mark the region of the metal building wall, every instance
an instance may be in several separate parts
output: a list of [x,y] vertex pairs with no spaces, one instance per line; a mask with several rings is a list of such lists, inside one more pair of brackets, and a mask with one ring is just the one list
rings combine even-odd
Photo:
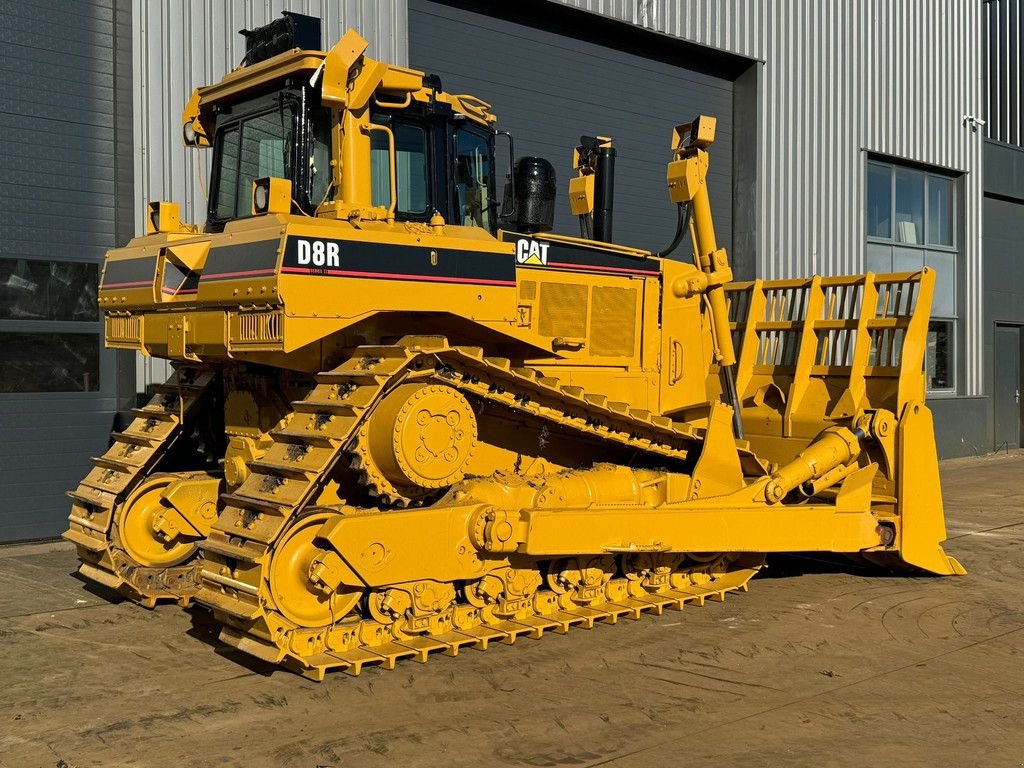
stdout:
[[987,57],[985,63],[985,77],[988,85],[986,123],[987,138],[1017,146],[1024,146],[1024,114],[1021,110],[1021,105],[1024,100],[1024,81],[1022,77],[1022,57],[1024,53],[1021,46],[1024,41],[1024,15],[1021,0],[984,0],[984,26]]
[[[961,247],[966,272],[961,287],[965,328],[962,348],[966,371],[963,395],[982,394],[981,174],[983,133],[965,122],[964,115],[983,117],[982,26],[983,5],[977,0],[867,0],[831,3],[803,0],[553,0],[630,23],[763,61],[757,98],[759,102],[756,245],[758,274],[767,278],[862,271],[865,248],[865,152],[872,152],[963,172],[965,205]],[[1003,13],[1022,0],[991,0]],[[1013,18],[1019,36],[1020,15],[1017,9],[1006,18]],[[1012,59],[1019,69],[1019,53]]]
[[[102,348],[103,323],[82,314],[58,311],[85,285],[60,268],[63,263],[100,265],[104,252],[130,233],[131,180],[130,161],[132,150],[131,123],[130,10],[123,0],[84,0],[70,5],[62,0],[23,0],[0,3],[4,27],[0,39],[0,123],[5,135],[0,150],[0,259],[16,264],[14,273],[5,270],[0,321],[0,371],[4,372],[0,408],[0,543],[59,535],[65,528],[69,505],[66,495],[90,469],[90,457],[101,454],[131,391],[123,354]],[[18,269],[32,265],[32,271],[19,278]],[[98,374],[88,385],[78,376]]]
[[[204,175],[209,173],[209,153],[187,151],[182,145],[180,133],[180,114],[195,87],[216,82],[237,65],[244,54],[244,41],[237,31],[267,24],[285,9],[321,18],[324,46],[331,46],[350,27],[356,27],[370,41],[370,55],[402,65],[407,61],[406,0],[180,0],[133,0],[134,64],[134,100],[136,232],[144,231],[144,208],[146,201],[167,200],[180,203],[183,222],[205,222],[206,197],[198,169],[200,159]],[[142,357],[137,374],[138,389],[143,392],[147,383],[166,380],[170,367],[165,361]]]

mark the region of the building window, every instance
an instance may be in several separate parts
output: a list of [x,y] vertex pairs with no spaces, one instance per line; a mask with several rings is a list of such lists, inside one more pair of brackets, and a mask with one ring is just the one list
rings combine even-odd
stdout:
[[957,198],[956,180],[948,175],[871,159],[867,166],[866,232],[866,268],[875,273],[916,271],[927,265],[936,271],[936,282],[927,342],[926,359],[927,384],[929,392],[956,392],[958,309],[957,291],[958,259],[956,226]]
[[98,265],[93,262],[0,257],[0,393],[71,392],[94,392],[99,390],[100,349],[99,312],[97,301]]

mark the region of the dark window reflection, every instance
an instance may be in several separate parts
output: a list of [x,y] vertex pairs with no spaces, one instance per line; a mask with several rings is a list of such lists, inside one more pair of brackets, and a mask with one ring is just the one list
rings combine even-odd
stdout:
[[867,228],[867,235],[887,239],[891,238],[892,186],[891,167],[869,162],[867,181],[867,211],[868,215]]
[[97,321],[99,317],[97,301],[98,264],[89,263],[0,258],[0,319],[18,320]]
[[926,360],[926,369],[929,389],[950,389],[954,387],[952,366],[953,356],[953,342],[954,336],[953,321],[941,320],[933,320],[929,323],[927,339]]
[[98,334],[74,333],[46,333],[0,332],[0,393],[97,391],[99,387],[99,365],[100,343]]

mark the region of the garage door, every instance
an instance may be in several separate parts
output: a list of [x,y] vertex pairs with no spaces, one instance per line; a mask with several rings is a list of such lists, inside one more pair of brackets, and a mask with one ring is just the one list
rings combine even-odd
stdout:
[[743,64],[678,40],[548,2],[471,3],[430,0],[409,0],[410,66],[441,76],[444,91],[471,94],[491,104],[501,127],[514,133],[517,155],[540,155],[554,164],[559,186],[555,232],[578,236],[579,227],[568,207],[567,188],[573,149],[582,134],[612,136],[617,150],[614,227],[615,242],[651,249],[662,249],[671,240],[677,218],[668,197],[664,177],[672,128],[702,113],[718,117],[718,139],[713,148],[709,186],[720,245],[731,247],[732,219],[733,79]]

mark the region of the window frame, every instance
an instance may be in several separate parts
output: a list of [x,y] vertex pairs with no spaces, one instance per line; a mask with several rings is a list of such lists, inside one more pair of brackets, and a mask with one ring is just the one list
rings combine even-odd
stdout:
[[[335,183],[332,159],[338,156],[335,145],[336,133],[335,128],[339,118],[339,111],[317,104],[307,104],[307,109],[300,129],[302,133],[302,145],[298,169],[306,176],[299,200],[305,211],[314,216],[319,207],[335,199],[338,193]],[[328,154],[326,166],[322,171],[325,175],[327,185],[325,194],[321,196],[313,195],[316,177],[310,170],[311,163],[315,164],[316,130],[318,123],[313,119],[316,112],[327,117],[327,139],[326,143]],[[309,158],[303,162],[302,157]]]
[[[95,389],[50,391],[26,390],[0,392],[0,400],[10,402],[27,398],[59,401],[65,398],[94,399],[111,397],[116,392],[117,370],[117,356],[105,348],[105,313],[99,311],[97,320],[0,319],[0,332],[20,333],[87,334],[95,336],[98,353],[98,381]],[[69,250],[58,255],[47,255],[16,253],[8,254],[6,258],[23,259],[35,262],[65,261],[70,262],[97,264],[97,282],[102,280],[103,260],[80,252]]]
[[[896,249],[921,253],[922,265],[926,265],[930,253],[953,255],[954,267],[952,274],[954,314],[929,314],[929,321],[950,322],[952,328],[951,341],[950,386],[939,388],[927,387],[928,396],[954,396],[959,395],[961,354],[960,348],[962,313],[962,264],[960,243],[961,231],[961,180],[964,175],[929,166],[905,162],[868,153],[864,168],[864,196],[863,200],[864,252],[865,267],[871,245],[889,248],[890,267],[897,254]],[[920,243],[906,243],[897,239],[896,215],[896,170],[912,171],[923,176],[923,224]],[[888,168],[890,181],[889,238],[869,234],[869,222],[870,204],[868,179],[872,166]],[[929,181],[932,177],[951,182],[950,222],[952,245],[933,244],[928,242],[930,230],[929,195]]]
[[927,376],[927,346],[928,342],[927,336],[931,331],[932,322],[941,323],[949,323],[951,330],[950,348],[954,351],[949,365],[951,386],[940,388],[929,387],[927,391],[928,395],[947,396],[954,396],[958,394],[959,374],[958,368],[960,359],[959,350],[960,328],[960,322],[958,318],[952,318],[943,316],[935,317],[929,316],[929,328],[926,330],[925,351],[925,371]]
[[[296,141],[308,122],[308,115],[300,115],[302,108],[301,94],[290,91],[280,91],[271,95],[257,98],[237,105],[238,111],[234,108],[226,108],[218,117],[214,135],[211,175],[207,213],[207,225],[212,227],[211,231],[220,231],[227,222],[252,218],[250,197],[250,214],[242,216],[231,216],[220,218],[215,215],[221,180],[221,164],[214,161],[222,150],[223,135],[226,130],[235,127],[239,129],[239,154],[235,169],[237,179],[240,169],[242,155],[241,144],[243,138],[242,125],[244,121],[275,112],[283,108],[291,110],[292,120],[292,176],[301,168],[301,151],[300,144],[305,145],[305,141]],[[298,189],[295,178],[290,178],[293,185],[293,198],[297,195],[308,198],[308,190]],[[235,208],[237,212],[238,202],[236,197]]]
[[[489,226],[483,229],[495,235],[500,227],[498,222],[501,205],[496,199],[497,177],[495,150],[495,132],[464,119],[452,121],[448,142],[450,158],[449,164],[449,203],[452,216],[459,210],[457,190],[457,161],[459,154],[458,148],[459,132],[465,132],[471,134],[482,140],[487,147],[490,166],[488,190],[489,206]],[[472,224],[461,224],[465,226],[476,226]]]
[[[908,164],[889,161],[873,156],[869,156],[865,168],[865,196],[864,217],[865,235],[867,242],[905,248],[942,251],[959,254],[959,222],[958,209],[960,194],[957,175],[929,170]],[[923,218],[924,224],[921,243],[905,243],[896,238],[895,216],[896,208],[896,168],[923,174],[925,182],[923,196]],[[869,234],[868,225],[867,176],[872,165],[886,167],[890,172],[890,237],[886,238]],[[929,228],[928,194],[930,177],[952,182],[951,220],[950,224],[952,245],[933,244],[928,242]]]
[[[421,131],[423,136],[424,158],[424,182],[425,210],[421,213],[400,210],[397,199],[395,203],[395,221],[429,222],[436,207],[433,182],[435,149],[432,138],[433,134],[429,122],[415,115],[411,115],[400,110],[392,111],[384,109],[375,109],[370,116],[370,123],[385,125],[395,134],[395,125],[411,126]],[[373,179],[372,138],[376,132],[371,132],[370,156],[371,196]],[[385,123],[380,120],[381,116],[386,117]],[[396,172],[397,170],[397,144],[396,146]],[[398,190],[398,182],[396,178],[396,193]]]

